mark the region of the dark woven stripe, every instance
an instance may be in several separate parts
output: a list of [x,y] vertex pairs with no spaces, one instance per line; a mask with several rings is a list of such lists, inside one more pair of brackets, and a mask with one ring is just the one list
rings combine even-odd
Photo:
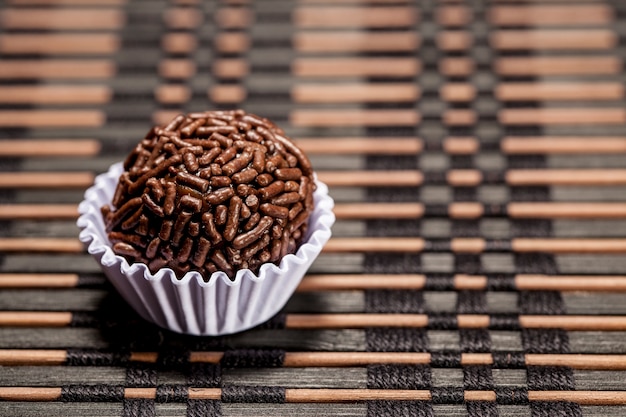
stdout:
[[484,329],[459,329],[460,343],[461,352],[482,352],[487,353],[491,351],[491,338],[488,330]]
[[427,204],[424,208],[424,217],[447,217],[448,215],[448,206],[444,204]]
[[572,402],[534,402],[530,405],[532,417],[551,417],[555,416],[572,417],[583,417],[583,414],[580,405]]
[[483,216],[490,217],[502,217],[506,216],[508,212],[507,205],[503,204],[485,204],[483,207]]
[[100,323],[99,319],[95,314],[90,312],[74,311],[71,316],[71,321],[69,325],[72,327],[99,327]]
[[420,401],[368,401],[366,417],[381,417],[385,416],[402,417],[433,417],[435,416],[430,402]]
[[365,293],[365,311],[368,313],[424,313],[424,303],[423,292],[414,290],[367,290]]
[[242,349],[238,350],[226,350],[220,364],[226,368],[258,368],[279,367],[283,365],[285,354],[285,350],[273,349],[271,350]]
[[427,334],[424,329],[416,328],[367,328],[365,332],[366,334],[366,347],[367,351],[378,352],[422,352],[427,350],[428,344]]
[[561,329],[523,329],[521,333],[522,337],[522,343],[525,351],[529,353],[569,353],[569,338],[567,332]]
[[187,410],[186,417],[222,417],[222,409],[220,401],[210,400],[189,400],[187,403]]
[[519,316],[515,314],[509,314],[504,313],[500,314],[496,314],[490,315],[489,322],[489,328],[496,330],[519,330],[521,327],[519,320]]
[[187,367],[189,363],[190,350],[175,349],[171,349],[167,348],[159,351],[157,361],[157,366],[161,369],[167,370],[172,369],[177,370],[181,370]]
[[524,388],[495,387],[496,399],[497,404],[509,405],[516,405],[527,404],[529,403],[528,396],[528,390]]
[[521,314],[559,315],[566,314],[565,307],[561,294],[555,291],[523,291],[519,293],[519,308]]
[[463,404],[464,400],[464,389],[461,387],[433,387],[431,391],[432,400],[433,404]]
[[457,368],[461,366],[461,352],[455,351],[442,351],[438,352],[431,352],[431,366],[437,368]]
[[487,275],[487,289],[490,291],[516,291],[515,278],[511,275],[506,275],[500,274],[498,275]]
[[228,403],[284,403],[285,399],[285,388],[281,387],[249,386],[224,386],[222,389],[222,401]]
[[456,313],[430,313],[428,316],[428,326],[430,329],[445,330],[452,330],[458,328],[458,322]]
[[572,369],[567,367],[549,367],[529,366],[527,369],[527,376],[528,386],[530,390],[575,390],[575,378]]
[[181,385],[165,384],[157,386],[156,390],[155,401],[161,403],[178,402],[176,403],[186,402],[188,398],[188,387],[185,385]]
[[480,274],[482,271],[482,263],[480,255],[470,254],[454,254],[454,272],[461,274]]
[[481,291],[468,291],[465,290],[457,292],[457,300],[456,311],[460,314],[487,314],[488,312],[486,297],[486,293]]
[[157,385],[157,372],[154,364],[148,364],[131,362],[127,365],[126,374],[126,387],[153,387]]
[[155,402],[151,399],[125,399],[123,402],[122,417],[155,417],[156,413]]
[[367,370],[367,387],[370,389],[428,389],[432,386],[431,375],[431,370],[429,366],[425,365],[399,365],[368,365]]
[[493,362],[493,367],[498,369],[517,368],[525,368],[525,357],[524,353],[520,352],[492,352]]
[[455,289],[454,282],[454,277],[449,275],[443,275],[427,274],[424,289],[430,291],[450,291]]
[[105,286],[107,283],[106,279],[100,275],[79,275],[78,280],[76,286],[78,288],[97,288]]
[[420,273],[422,269],[421,259],[419,254],[407,253],[396,253],[392,254],[386,253],[370,253],[365,257],[363,265],[364,272],[373,274],[378,273],[392,274],[413,273]]
[[479,401],[467,401],[466,404],[467,411],[468,413],[468,417],[499,417],[500,415],[496,404],[491,402]]
[[510,240],[500,239],[485,239],[485,252],[512,252],[512,245]]
[[188,384],[193,387],[211,388],[220,386],[221,382],[221,367],[219,364],[203,363],[190,363],[190,371],[188,375]]
[[77,349],[69,348],[66,353],[66,360],[65,364],[69,366],[119,366],[127,362],[129,355],[122,351],[118,352],[81,349]]
[[423,252],[451,252],[451,243],[449,239],[429,239],[424,241],[424,247]]
[[124,398],[124,387],[116,385],[96,384],[94,385],[68,385],[62,386],[59,401],[66,402],[121,402]]
[[463,385],[465,390],[492,390],[494,387],[494,383],[491,366],[479,365],[467,366],[463,367]]

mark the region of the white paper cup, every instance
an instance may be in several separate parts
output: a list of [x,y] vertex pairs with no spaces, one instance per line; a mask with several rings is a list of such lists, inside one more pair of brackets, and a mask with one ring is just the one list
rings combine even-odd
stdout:
[[278,266],[270,263],[262,265],[257,275],[248,269],[239,270],[232,282],[224,272],[213,273],[207,283],[196,271],[187,272],[182,279],[178,279],[170,268],[164,268],[155,274],[151,273],[145,264],[137,263],[130,265],[125,258],[114,254],[108,239],[100,209],[104,205],[110,203],[123,167],[119,162],[111,166],[108,172],[97,176],[94,185],[85,192],[85,199],[79,206],[80,216],[76,224],[82,229],[78,238],[87,246],[87,251],[97,259],[106,275],[121,295],[144,319],[175,332],[196,335],[223,335],[245,330],[267,321],[282,309],[331,235],[331,227],[335,220],[333,210],[334,203],[325,184],[316,181],[317,188],[314,194],[315,208],[310,218],[307,235],[296,253],[285,256]]

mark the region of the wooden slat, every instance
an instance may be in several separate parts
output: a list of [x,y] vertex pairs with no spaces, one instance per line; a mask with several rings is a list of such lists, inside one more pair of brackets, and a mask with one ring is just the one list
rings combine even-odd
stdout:
[[[336,314],[286,314],[285,327],[291,329],[358,329],[374,327],[397,327],[424,328],[429,326],[429,316],[425,314],[388,314],[348,313]],[[570,331],[626,331],[626,316],[597,315],[599,316],[581,315],[519,315],[520,327],[530,329],[559,328]],[[31,312],[19,311],[0,311],[0,327],[67,327],[72,321],[72,313],[68,312],[44,311]],[[485,314],[457,314],[456,319],[460,329],[473,329],[488,328],[490,324],[490,316]]]
[[10,204],[8,205],[0,205],[0,220],[15,220],[34,219],[39,220],[62,219],[75,219],[78,215],[77,206],[73,204]]
[[464,57],[444,57],[439,60],[439,71],[443,74],[447,76],[467,76],[472,73],[473,73],[476,65],[472,58]]
[[11,139],[13,140],[0,140],[0,157],[49,157],[72,156],[94,156],[101,150],[100,142],[94,139],[71,139],[66,140],[60,139],[49,139],[27,140]]
[[446,101],[457,102],[465,102],[473,100],[477,94],[476,87],[471,84],[467,83],[449,83],[441,86],[440,91],[440,95],[442,99]]
[[589,29],[584,31],[574,30],[549,30],[541,29],[539,30],[501,30],[493,31],[490,35],[490,44],[493,48],[503,50],[517,50],[521,49],[542,50],[603,50],[612,48],[616,46],[618,39],[616,35],[612,30],[604,29]]
[[79,36],[66,34],[2,34],[0,37],[0,53],[21,55],[22,54],[65,54],[94,55],[111,54],[117,51],[119,47],[119,40],[117,36],[112,34],[80,34]]
[[250,66],[247,60],[238,58],[218,58],[213,61],[213,65],[212,69],[215,76],[221,78],[236,79],[245,77],[250,71]]
[[310,154],[332,154],[336,155],[349,154],[416,154],[422,151],[423,145],[422,141],[417,138],[395,138],[391,137],[369,138],[307,138],[295,139],[298,146],[304,151]]
[[0,127],[19,127],[32,128],[55,127],[99,127],[103,125],[105,121],[105,114],[99,110],[0,110]]
[[[384,289],[396,290],[407,289],[421,290],[425,288],[427,279],[425,275],[415,274],[328,274],[324,275],[306,275],[298,288],[297,292],[355,290]],[[515,286],[519,290],[579,291],[617,291],[622,292],[626,291],[626,276],[565,276],[531,275],[519,274],[514,277]],[[453,278],[453,285],[456,290],[488,290],[488,280],[486,276],[457,274]]]
[[419,46],[419,36],[413,32],[377,32],[373,33],[365,32],[354,32],[334,31],[312,32],[300,32],[294,35],[293,43],[296,50],[307,53],[330,52],[384,52],[415,51]]
[[158,67],[159,75],[164,78],[168,78],[185,79],[190,78],[195,75],[197,70],[195,62],[187,59],[177,59],[173,58],[171,59],[167,59],[161,60]]
[[498,114],[498,119],[502,124],[509,125],[577,125],[626,124],[626,109],[622,108],[545,108],[541,109],[527,108],[508,108],[506,109],[501,109]]
[[220,32],[215,38],[215,47],[219,52],[227,54],[233,54],[242,53],[250,49],[252,42],[249,35],[247,33],[239,32]]
[[578,154],[601,153],[622,153],[626,152],[626,137],[577,137],[567,136],[563,137],[555,136],[543,136],[541,137],[506,137],[501,141],[500,146],[503,153],[510,154]]
[[415,25],[419,19],[415,7],[394,6],[378,7],[355,7],[335,6],[331,8],[319,7],[301,7],[296,9],[294,13],[294,21],[297,26],[308,29],[313,28],[349,28],[368,27],[375,28],[398,27],[409,27]]
[[13,103],[26,104],[30,103],[37,104],[103,104],[109,102],[112,96],[112,92],[109,87],[100,85],[86,85],[82,86],[72,85],[40,85],[36,86],[28,85],[13,85],[9,86],[0,86],[0,103],[15,104]]
[[439,49],[445,51],[461,51],[466,50],[472,46],[473,42],[473,36],[469,32],[461,30],[444,30],[437,33],[436,38],[436,44]]
[[435,17],[436,22],[443,26],[464,26],[472,21],[472,11],[465,5],[459,5],[453,4],[451,5],[440,5],[436,8]]
[[250,26],[254,21],[254,14],[251,8],[235,7],[223,7],[218,10],[216,14],[216,22],[220,28],[231,29],[244,29]]
[[[311,388],[285,388],[285,403],[350,403],[368,401],[432,401],[432,396],[430,390],[368,389],[361,388],[349,389]],[[582,405],[626,405],[626,392],[618,391],[561,391],[528,391],[528,400],[532,402],[561,401],[573,402]],[[0,399],[7,401],[27,401],[36,402],[57,401],[61,399],[62,393],[62,387],[16,387],[0,387]],[[188,398],[192,400],[220,400],[222,396],[222,388],[203,388],[189,387]],[[124,388],[124,399],[150,399],[154,400],[157,394],[157,388]],[[464,401],[476,401],[495,402],[497,398],[496,392],[488,390],[483,391],[473,390],[463,391]]]
[[186,103],[191,97],[192,93],[189,87],[185,85],[175,84],[167,84],[156,87],[154,94],[155,98],[159,103],[170,104],[179,104]]
[[100,60],[71,60],[73,59],[61,60],[9,60],[0,61],[0,79],[13,79],[17,80],[28,79],[100,79],[112,77],[115,73],[115,67],[112,61]]
[[611,56],[595,56],[592,58],[585,56],[543,56],[541,57],[511,57],[497,58],[494,63],[495,72],[501,75],[517,76],[518,75],[534,75],[538,76],[561,75],[604,75],[617,74],[621,71],[622,67],[621,61],[615,57]]
[[574,82],[556,82],[554,83],[503,83],[496,86],[495,94],[498,99],[504,101],[529,101],[552,100],[621,100],[624,96],[624,88],[621,83],[607,82],[580,83]]
[[341,103],[364,102],[414,102],[419,96],[419,89],[415,84],[401,83],[378,83],[374,84],[360,83],[343,84],[335,83],[322,84],[320,83],[308,83],[294,86],[291,92],[292,99],[296,102],[305,103]]
[[[626,253],[626,239],[612,238],[597,239],[585,238],[512,238],[510,242],[512,251],[518,253],[524,253],[541,252],[557,254],[596,253],[613,254]],[[359,253],[364,252],[407,253],[420,252],[427,249],[427,241],[422,238],[412,237],[408,238],[396,237],[333,237],[322,250],[327,253]],[[481,253],[487,249],[487,241],[482,238],[451,238],[450,243],[450,250],[454,253]]]
[[77,274],[43,274],[21,273],[6,273],[4,274],[0,274],[0,288],[73,288],[78,284],[79,278]]
[[232,84],[219,84],[210,88],[208,92],[208,96],[213,102],[218,103],[223,103],[234,104],[243,102],[247,96],[247,90],[242,85]]
[[[333,367],[364,366],[374,364],[430,364],[432,360],[431,352],[350,352],[336,351],[332,352],[285,352],[282,367]],[[607,370],[626,370],[626,355],[578,354],[531,354],[524,354],[526,365],[537,366],[566,366],[576,369]],[[0,366],[39,366],[62,365],[66,363],[67,351],[59,349],[0,349]],[[214,351],[191,351],[188,359],[192,363],[219,363],[224,356],[224,352]],[[494,365],[493,356],[489,353],[461,353],[461,365]],[[131,361],[154,363],[158,360],[158,352],[133,352],[129,355]]]
[[183,32],[171,32],[163,35],[161,39],[161,45],[163,50],[171,54],[188,54],[194,51],[197,47],[197,42],[196,37],[189,33]]
[[305,126],[310,127],[314,126],[321,127],[356,126],[413,126],[420,122],[420,117],[417,111],[411,110],[358,110],[348,109],[320,110],[296,109],[291,112],[290,117],[291,122],[296,126]]
[[0,252],[30,252],[28,253],[41,252],[68,253],[83,253],[83,245],[78,239],[74,238],[35,237],[29,237],[23,238],[19,237],[2,237],[0,240]]
[[488,20],[493,24],[499,26],[533,26],[552,25],[575,26],[609,25],[613,17],[612,9],[608,5],[600,4],[588,5],[568,5],[567,7],[551,5],[496,6],[489,9],[488,16]]
[[27,8],[29,9],[6,9],[0,12],[0,25],[9,29],[64,30],[114,30],[119,28],[124,25],[125,20],[124,16],[119,10],[103,8],[75,9],[60,10]]
[[164,15],[164,20],[167,27],[174,30],[191,30],[196,28],[203,23],[203,14],[198,12],[192,8],[175,7],[167,10]]
[[48,6],[87,5],[92,6],[96,5],[103,6],[116,6],[124,4],[127,0],[6,0],[6,3],[9,4],[19,6],[30,6],[34,5],[39,6]]
[[88,172],[16,172],[12,173],[2,172],[0,175],[0,188],[85,188],[92,185],[95,177],[92,173]]
[[[503,173],[505,183],[516,186],[561,185],[626,185],[626,169],[586,169],[582,170],[570,169],[533,169],[531,170],[510,170]],[[359,186],[363,187],[394,186],[420,186],[424,180],[423,174],[419,171],[407,170],[381,171],[363,170],[365,171],[352,170],[350,171],[321,171],[317,173],[321,181],[331,186]],[[446,173],[446,182],[451,185],[460,186],[476,186],[481,184],[483,180],[483,174],[476,170],[451,170]]]
[[292,64],[292,73],[299,77],[376,77],[408,77],[416,75],[420,72],[420,64],[418,59],[414,58],[395,57],[385,58],[362,58],[364,57],[338,58],[312,57],[310,58],[295,58]]

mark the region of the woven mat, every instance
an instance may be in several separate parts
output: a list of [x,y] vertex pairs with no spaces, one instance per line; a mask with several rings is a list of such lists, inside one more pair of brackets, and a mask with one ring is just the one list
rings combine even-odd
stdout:
[[[625,416],[626,412],[626,113],[625,105],[626,1],[590,1],[229,0],[204,2],[189,0],[4,0],[0,10],[0,415],[13,416],[488,416]],[[161,330],[139,319],[118,296],[77,240],[76,207],[95,176],[123,157],[150,128],[180,112],[240,107],[275,120],[310,154],[320,178],[330,185],[338,218],[331,241],[283,312],[266,324],[240,334],[214,338],[185,337]]]

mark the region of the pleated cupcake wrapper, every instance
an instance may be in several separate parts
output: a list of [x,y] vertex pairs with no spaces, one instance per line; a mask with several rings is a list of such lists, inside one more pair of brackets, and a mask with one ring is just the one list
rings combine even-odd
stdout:
[[261,266],[258,276],[247,269],[238,271],[233,281],[223,272],[214,272],[206,283],[196,271],[187,272],[182,279],[177,279],[173,271],[167,267],[152,275],[145,264],[137,263],[130,265],[125,258],[114,254],[108,239],[100,209],[104,205],[110,203],[123,167],[120,162],[111,166],[108,172],[98,176],[94,185],[85,192],[85,199],[79,206],[80,216],[77,223],[81,230],[79,238],[86,245],[88,252],[97,259],[107,277],[123,297],[144,319],[175,332],[196,335],[220,335],[243,331],[267,321],[282,309],[331,235],[331,227],[335,220],[333,210],[334,203],[325,184],[316,181],[317,188],[314,194],[315,208],[310,218],[307,235],[296,253],[285,256],[278,266],[269,263]]

